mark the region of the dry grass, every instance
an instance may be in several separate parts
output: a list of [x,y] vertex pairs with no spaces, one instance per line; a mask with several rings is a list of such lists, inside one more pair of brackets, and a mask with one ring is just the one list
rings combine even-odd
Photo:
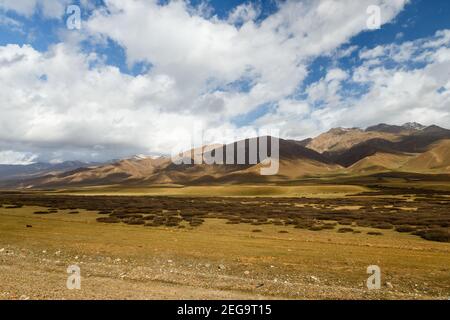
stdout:
[[158,196],[191,196],[200,197],[202,196],[211,197],[304,197],[313,196],[317,198],[332,198],[355,194],[371,190],[362,186],[348,185],[314,185],[292,186],[281,186],[243,185],[227,185],[225,186],[192,186],[144,187],[128,188],[111,186],[109,187],[95,187],[70,190],[58,191],[57,194],[94,195],[112,195],[141,196],[145,195]]
[[[70,210],[61,210],[57,213],[42,215],[32,214],[43,209],[37,206],[11,209],[0,208],[0,247],[11,247],[16,251],[25,253],[22,258],[0,255],[0,276],[3,289],[17,296],[23,294],[35,297],[62,298],[121,298],[125,297],[144,298],[209,298],[256,298],[261,297],[300,298],[446,298],[450,293],[450,244],[427,241],[415,236],[383,229],[383,236],[375,237],[366,234],[377,230],[369,228],[356,227],[361,233],[338,233],[334,230],[313,231],[264,223],[257,228],[263,232],[253,233],[254,227],[249,224],[227,224],[221,219],[206,219],[203,224],[195,228],[146,227],[124,224],[107,224],[95,222],[98,214],[81,210],[75,215],[69,215]],[[64,289],[67,264],[79,263],[82,258],[84,262],[83,272],[92,274],[84,280],[84,291],[71,293]],[[383,281],[390,281],[394,286],[394,291],[386,288],[378,292],[368,292],[362,285],[367,278],[366,271],[367,265],[378,264],[383,272]],[[50,260],[60,259],[61,267],[50,267],[41,258],[43,249],[51,255]],[[118,265],[98,262],[110,257],[123,261]],[[33,280],[37,272],[41,272],[44,278],[31,286],[26,280]],[[120,282],[117,278],[120,270],[133,276]],[[138,291],[130,293],[123,283],[133,287]],[[311,276],[318,278],[321,282],[311,283]],[[62,250],[63,256],[55,257],[53,253]],[[161,283],[170,283],[169,291],[164,287]],[[217,269],[218,264],[226,266],[223,271]],[[251,277],[243,276],[246,270],[251,272]],[[117,267],[117,272],[107,273]],[[288,234],[279,232],[288,229]],[[49,279],[60,279],[61,283]]]

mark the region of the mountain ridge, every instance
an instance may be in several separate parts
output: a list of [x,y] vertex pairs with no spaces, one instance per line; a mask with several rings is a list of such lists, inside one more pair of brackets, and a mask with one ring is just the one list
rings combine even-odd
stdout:
[[[405,171],[435,173],[449,173],[450,164],[446,162],[450,154],[450,130],[433,125],[428,127],[417,123],[407,123],[401,126],[381,124],[364,129],[356,128],[334,128],[316,137],[300,141],[270,137],[264,138],[277,139],[279,146],[279,170],[276,176],[262,176],[259,171],[265,167],[264,156],[271,156],[270,144],[267,145],[267,155],[260,156],[259,151],[255,162],[248,157],[251,143],[259,148],[262,137],[249,138],[226,145],[215,145],[193,149],[184,153],[185,160],[191,160],[197,155],[213,157],[222,155],[222,162],[226,163],[228,150],[236,150],[231,164],[174,164],[171,158],[139,155],[109,163],[99,164],[87,164],[74,162],[74,166],[65,170],[49,170],[22,176],[18,179],[0,179],[0,186],[14,188],[54,188],[71,186],[120,185],[188,184],[229,183],[264,183],[295,180],[310,176],[320,176],[354,174],[365,174],[373,172],[396,171]],[[237,152],[240,147],[245,156],[245,161],[237,164]]]

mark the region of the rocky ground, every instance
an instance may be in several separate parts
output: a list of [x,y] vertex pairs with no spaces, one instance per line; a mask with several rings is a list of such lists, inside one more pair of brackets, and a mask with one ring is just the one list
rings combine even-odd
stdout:
[[[164,260],[154,258],[148,259],[146,264],[117,257],[103,256],[73,256],[61,250],[53,251],[37,251],[10,246],[0,249],[0,299],[172,299],[343,299],[384,299],[446,299],[446,296],[431,295],[425,287],[417,285],[412,291],[397,290],[391,282],[384,282],[380,290],[368,291],[364,282],[352,287],[339,283],[332,282],[312,274],[294,278],[284,273],[272,278],[262,278],[249,270],[242,270],[237,266],[195,261],[179,261],[175,258]],[[78,265],[81,271],[81,289],[68,290],[67,285],[68,274],[66,269],[71,265]],[[270,269],[278,269],[275,265]]]
[[[253,226],[242,224],[230,224],[218,219],[207,219],[203,225],[193,228],[144,227],[121,224],[106,224],[96,222],[97,213],[81,211],[77,214],[69,214],[65,211],[41,216],[33,213],[43,208],[24,207],[13,209],[0,209],[0,299],[447,299],[450,295],[450,244],[423,240],[418,237],[389,230],[383,231],[383,236],[369,236],[367,228],[358,228],[362,233],[338,233],[334,230],[311,231],[284,226],[260,225],[256,234]],[[367,266],[376,264],[382,268],[381,289],[367,290]],[[68,266],[77,265],[81,272],[81,290],[69,290],[67,286]]]

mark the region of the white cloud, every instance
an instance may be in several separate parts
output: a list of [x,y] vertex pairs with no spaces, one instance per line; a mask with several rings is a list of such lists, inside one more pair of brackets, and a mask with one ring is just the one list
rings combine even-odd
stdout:
[[59,18],[63,16],[67,5],[70,3],[70,0],[0,0],[0,9],[8,11],[14,11],[19,14],[28,17],[32,16],[36,11],[40,10],[45,17],[50,18]]
[[261,13],[261,9],[256,6],[255,4],[251,3],[247,3],[237,6],[233,11],[232,10],[228,16],[228,22],[234,24],[239,24],[246,23],[250,21],[254,21],[260,14]]
[[[46,52],[39,52],[29,46],[6,45],[0,48],[0,78],[9,80],[0,82],[0,146],[10,144],[21,150],[29,149],[49,159],[61,159],[78,154],[80,158],[88,160],[135,153],[167,152],[175,144],[187,142],[182,130],[198,127],[236,130],[236,136],[255,131],[252,127],[236,129],[232,120],[265,104],[277,104],[277,114],[264,117],[253,125],[285,129],[292,135],[319,131],[325,124],[339,121],[340,117],[329,116],[344,111],[342,106],[328,112],[314,111],[310,104],[313,100],[322,99],[329,103],[341,104],[340,91],[343,82],[348,80],[349,72],[336,68],[329,71],[326,77],[309,88],[309,101],[296,101],[292,98],[307,75],[307,68],[311,60],[320,55],[333,53],[355,35],[366,29],[366,9],[369,4],[379,4],[383,11],[383,23],[390,22],[405,4],[405,0],[386,1],[380,0],[350,1],[289,1],[281,3],[278,11],[262,21],[255,22],[257,9],[249,5],[235,9],[233,21],[209,17],[181,1],[172,1],[162,7],[155,1],[130,1],[106,0],[107,11],[99,8],[84,24],[80,34],[65,32],[65,42],[53,46]],[[118,68],[105,65],[101,56],[79,52],[77,41],[87,39],[101,43],[108,37],[123,47],[129,64],[144,61],[153,65],[144,75],[133,76],[121,73]],[[20,6],[11,1],[0,0],[1,7],[29,16],[40,6],[46,15],[55,16],[62,11],[50,1],[47,7],[38,0],[26,2]],[[238,27],[233,24],[234,17],[241,20],[242,25]],[[241,90],[240,82],[249,84],[248,90]],[[445,59],[445,51],[440,55]]]
[[[351,75],[339,69],[331,69],[324,78],[314,83],[307,89],[308,97],[304,102],[311,104],[320,101],[324,104],[318,109],[310,108],[311,112],[308,116],[299,118],[295,112],[286,113],[279,110],[260,119],[258,123],[277,125],[283,127],[285,134],[292,138],[299,138],[306,137],[333,127],[345,126],[349,127],[358,126],[363,127],[383,122],[397,124],[414,121],[427,125],[436,124],[447,128],[450,121],[450,79],[449,75],[450,65],[450,29],[437,32],[435,36],[397,45],[391,44],[380,46],[370,50],[363,50],[360,54],[362,65],[355,69]],[[344,86],[348,88],[354,86],[366,86],[367,91],[360,95],[342,97],[342,90]],[[388,66],[385,61],[392,61]]]
[[13,164],[20,165],[26,165],[31,164],[36,160],[37,156],[29,153],[25,153],[8,150],[5,150],[1,151],[0,149],[0,165],[9,165]]
[[22,27],[23,24],[21,22],[14,19],[4,14],[0,13],[0,26],[5,26],[9,28],[11,30],[15,30],[15,31],[19,30],[20,31]]
[[[353,76],[355,81],[370,85],[370,90],[345,113],[355,121],[365,124],[377,122],[388,122],[401,123],[409,121],[421,122],[425,124],[436,124],[447,127],[450,122],[450,95],[440,91],[441,88],[448,88],[450,84],[449,69],[450,71],[450,38],[447,38],[446,43],[441,41],[448,36],[449,31],[438,32],[435,37],[419,40],[398,45],[390,45],[383,48],[384,54],[379,56],[380,60],[390,59],[399,62],[395,67],[386,67],[382,64],[373,66],[369,63],[365,63],[355,71]],[[437,49],[436,43],[447,44]],[[392,52],[398,53],[397,58],[392,56]]]
[[350,76],[344,70],[337,68],[329,70],[325,77],[319,81],[309,86],[306,91],[308,94],[308,99],[310,103],[320,102],[324,102],[330,104],[334,103],[338,103],[341,99],[339,92],[342,87],[342,82]]
[[[335,1],[331,0],[315,1],[288,1],[280,6],[279,11],[257,24],[253,20],[256,15],[254,5],[241,5],[232,13],[230,17],[241,17],[245,13],[244,24],[239,28],[226,21],[205,18],[197,15],[192,15],[186,3],[181,1],[174,1],[164,6],[157,5],[156,1],[129,1],[107,0],[109,14],[103,10],[96,13],[86,24],[89,31],[95,35],[101,34],[114,40],[124,47],[130,64],[142,60],[152,63],[154,68],[151,72],[165,74],[176,80],[176,91],[181,94],[179,102],[191,105],[201,104],[207,83],[220,87],[242,78],[252,78],[254,86],[249,92],[213,92],[214,98],[224,100],[223,116],[230,117],[246,113],[265,103],[277,101],[293,93],[306,75],[306,67],[310,58],[332,51],[366,28],[366,7],[375,1]],[[406,1],[376,1],[383,9],[384,22],[390,21],[403,7]]]

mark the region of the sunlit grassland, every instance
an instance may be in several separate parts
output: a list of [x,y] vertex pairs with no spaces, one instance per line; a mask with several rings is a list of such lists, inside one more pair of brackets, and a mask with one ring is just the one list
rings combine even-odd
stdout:
[[153,187],[117,187],[113,186],[105,187],[95,187],[66,190],[58,190],[57,193],[63,194],[86,195],[133,195],[140,196],[144,195],[159,196],[201,196],[248,197],[313,197],[317,198],[324,197],[341,197],[370,190],[366,187],[354,185],[333,185],[315,185],[285,186],[275,185],[271,186],[263,185],[236,185],[214,186],[171,186],[163,187],[159,186]]
[[[450,292],[450,244],[427,241],[411,235],[398,233],[391,230],[383,230],[383,236],[371,236],[366,233],[375,229],[353,227],[362,232],[358,234],[351,233],[341,234],[333,230],[311,231],[284,226],[266,225],[254,226],[246,224],[226,224],[225,220],[209,219],[201,226],[194,228],[187,227],[183,229],[174,228],[134,226],[123,224],[103,224],[95,221],[98,214],[81,210],[79,214],[68,214],[68,210],[52,214],[38,215],[32,213],[43,208],[25,207],[18,209],[8,209],[0,208],[0,247],[7,245],[39,251],[44,250],[51,252],[61,250],[73,256],[106,256],[132,260],[144,266],[151,258],[171,259],[177,261],[193,261],[205,263],[220,264],[227,266],[227,275],[238,277],[247,269],[256,278],[268,280],[288,278],[295,283],[298,278],[308,275],[313,275],[322,280],[321,284],[361,288],[368,276],[366,272],[367,266],[375,264],[381,267],[384,280],[392,282],[397,290],[412,290],[417,286],[429,288],[431,294],[445,294]],[[262,230],[257,233],[251,231],[256,229]],[[25,226],[32,225],[31,229]],[[278,233],[284,231],[289,233]]]

